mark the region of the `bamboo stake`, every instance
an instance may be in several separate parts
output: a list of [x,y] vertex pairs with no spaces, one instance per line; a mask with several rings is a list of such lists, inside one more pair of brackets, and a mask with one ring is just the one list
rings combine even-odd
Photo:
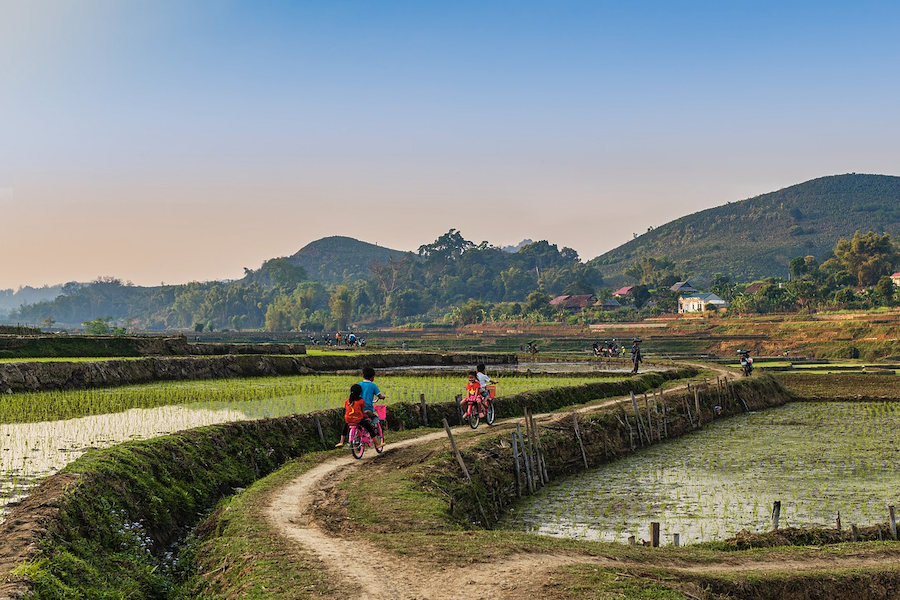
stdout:
[[453,436],[446,418],[443,418],[443,424],[446,432],[451,443],[452,448],[460,465],[464,475],[469,482],[471,482],[471,477],[466,466]]
[[668,440],[669,438],[669,407],[666,406],[666,397],[661,388],[659,391],[659,403],[662,404],[663,410],[663,435],[665,435]]
[[898,535],[894,505],[888,505],[889,513],[890,529],[893,540],[898,540]]
[[522,496],[521,469],[517,436],[516,432],[512,432],[512,448],[514,457],[516,480],[517,495],[519,499]]
[[693,421],[689,406],[684,396],[682,396],[682,403],[686,413],[689,422],[690,428],[694,427]]
[[695,386],[694,391],[695,407],[697,415],[698,415],[697,428],[702,428],[702,418],[700,406],[699,391]]
[[[643,426],[643,422],[638,406],[635,396],[632,391],[630,395],[632,402],[633,408],[636,418],[636,425],[637,427],[641,445],[644,445],[643,441],[644,439],[645,429]],[[649,438],[648,440],[648,446],[649,444]]]
[[428,426],[428,421],[426,403],[426,398],[425,394],[420,394],[420,408],[421,418],[423,426]]
[[517,422],[516,427],[516,432],[519,438],[519,442],[522,448],[523,455],[526,473],[526,478],[528,486],[529,494],[534,494],[534,485],[530,460],[530,455],[526,449],[523,436],[520,425]]
[[579,445],[585,468],[588,469],[589,467],[583,442],[580,432],[579,426],[577,418],[577,413],[573,412],[572,414],[573,418],[574,428],[575,435]]
[[325,439],[324,434],[319,415],[317,413],[314,417],[315,424],[319,435],[319,437],[322,443],[325,444]]
[[537,425],[532,414],[530,414],[531,424],[535,438],[538,462],[542,485],[549,483],[549,478],[546,466],[546,461],[543,450]]
[[647,415],[648,437],[649,443],[652,443],[653,433],[653,425],[650,410],[649,400],[645,391],[644,394],[645,408]]
[[620,424],[627,427],[629,435],[629,441],[631,450],[634,451],[635,449],[633,430],[631,426],[626,413],[622,410],[620,405],[621,415],[617,412],[616,417]]

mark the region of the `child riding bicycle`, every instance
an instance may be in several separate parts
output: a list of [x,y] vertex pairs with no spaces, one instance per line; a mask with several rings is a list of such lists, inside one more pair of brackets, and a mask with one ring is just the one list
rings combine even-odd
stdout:
[[335,448],[341,448],[349,440],[350,425],[356,425],[365,429],[376,442],[376,449],[380,449],[383,445],[383,440],[376,436],[376,430],[371,420],[366,416],[365,409],[365,402],[362,397],[362,387],[358,384],[353,384],[350,389],[350,395],[345,402],[345,423],[339,443],[335,445]]
[[475,371],[468,372],[468,382],[466,387],[467,395],[468,395],[467,402],[476,404],[477,409],[480,417],[484,418],[486,406],[482,394],[482,386],[478,379],[477,372]]

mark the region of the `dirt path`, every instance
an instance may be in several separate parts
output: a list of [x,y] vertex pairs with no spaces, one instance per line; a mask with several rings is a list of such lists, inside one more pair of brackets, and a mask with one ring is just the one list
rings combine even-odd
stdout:
[[[358,589],[358,598],[376,600],[395,599],[399,600],[452,599],[468,600],[508,598],[522,593],[523,588],[542,583],[548,570],[564,564],[579,562],[597,562],[584,557],[538,554],[506,557],[502,562],[465,567],[448,566],[436,572],[433,563],[424,563],[408,557],[394,557],[362,540],[345,537],[334,537],[314,522],[311,507],[354,469],[379,458],[366,456],[359,462],[347,453],[321,464],[294,480],[277,493],[266,510],[267,517],[278,532],[313,553],[328,566],[334,576]],[[446,438],[446,433],[440,431],[406,441],[390,444],[384,455],[411,445],[425,443]],[[471,432],[469,428],[458,428],[453,435]],[[346,565],[355,565],[353,569],[347,569]]]
[[[559,554],[523,554],[508,556],[499,561],[464,567],[449,565],[436,571],[433,563],[410,558],[394,556],[362,540],[337,536],[320,527],[312,517],[312,507],[324,501],[324,496],[333,493],[333,488],[354,469],[379,458],[373,453],[359,462],[346,453],[327,461],[297,478],[277,492],[266,510],[267,517],[276,531],[314,554],[326,564],[334,577],[358,590],[358,598],[376,600],[505,599],[539,592],[549,579],[551,570],[573,563],[607,566],[624,565],[619,561],[588,556]],[[653,563],[673,571],[694,572],[742,572],[776,570],[806,570],[873,566],[896,559],[863,554],[841,557],[826,552],[814,553],[805,558],[760,560],[736,555],[716,564],[686,565]],[[385,457],[408,446],[446,439],[445,432],[440,431],[387,446]],[[578,413],[592,411],[631,398],[624,397],[609,399],[577,409]],[[473,431],[465,426],[453,429],[456,437],[485,434],[487,429]],[[535,415],[540,422],[563,418],[560,414]],[[733,376],[733,372],[714,368],[721,374]],[[510,419],[503,422],[512,425],[519,419]]]

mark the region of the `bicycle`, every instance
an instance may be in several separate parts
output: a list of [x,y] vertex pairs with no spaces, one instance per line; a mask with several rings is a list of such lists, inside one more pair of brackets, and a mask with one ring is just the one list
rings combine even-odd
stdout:
[[349,429],[349,446],[355,459],[361,459],[365,451],[366,447],[374,447],[377,453],[380,454],[384,451],[385,441],[382,423],[386,418],[386,406],[376,404],[374,407],[379,420],[374,426],[377,437],[380,437],[382,441],[381,447],[375,446],[369,432],[357,424],[350,424]]
[[493,400],[495,396],[496,386],[488,386],[488,397],[482,397],[477,394],[470,395],[463,398],[460,405],[461,420],[467,421],[472,429],[476,429],[480,422],[482,409],[483,410],[485,422],[490,426],[495,422],[495,409]]

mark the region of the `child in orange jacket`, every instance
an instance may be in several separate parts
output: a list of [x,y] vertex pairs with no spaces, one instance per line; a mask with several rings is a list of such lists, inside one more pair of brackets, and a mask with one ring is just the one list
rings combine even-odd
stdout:
[[350,425],[355,424],[364,428],[376,442],[376,447],[380,447],[383,442],[376,435],[375,429],[371,421],[365,414],[365,402],[362,397],[362,387],[358,384],[354,384],[350,389],[350,395],[345,402],[345,425],[339,443],[335,445],[335,448],[340,448],[347,442],[349,435]]

